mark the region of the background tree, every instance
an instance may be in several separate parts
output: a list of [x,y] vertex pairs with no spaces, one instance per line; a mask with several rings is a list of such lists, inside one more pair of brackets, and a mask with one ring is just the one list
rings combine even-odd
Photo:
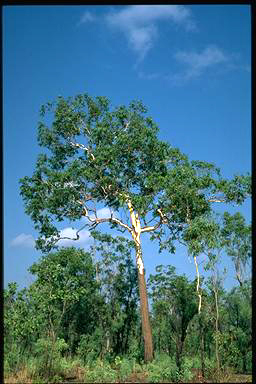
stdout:
[[[28,270],[37,277],[36,281],[31,285],[30,290],[36,306],[36,309],[44,319],[44,331],[41,335],[44,341],[40,349],[41,353],[46,352],[45,368],[48,372],[49,377],[52,373],[52,367],[57,340],[63,336],[63,326],[62,324],[65,314],[70,311],[73,306],[81,300],[87,301],[87,305],[88,313],[86,311],[87,323],[92,322],[93,306],[93,299],[96,295],[97,284],[95,278],[95,269],[92,262],[92,259],[89,253],[72,247],[73,248],[62,248],[57,252],[43,256],[39,262],[33,264]],[[42,348],[46,351],[41,350]]]
[[251,352],[252,344],[252,319],[251,302],[247,300],[251,293],[251,285],[248,280],[241,286],[233,288],[230,292],[226,294],[225,301],[226,318],[225,325],[224,341],[221,352],[222,352],[223,359],[226,365],[233,366],[236,371],[241,372],[247,372],[252,370],[252,350]]
[[232,215],[227,212],[225,212],[223,216],[222,236],[226,252],[231,258],[234,264],[236,272],[236,277],[240,285],[242,286],[246,278],[246,269],[249,265],[250,268],[251,249],[252,247],[251,232],[251,226],[246,224],[244,217],[238,212],[236,214]]
[[29,294],[26,288],[18,291],[18,285],[14,282],[8,284],[8,288],[4,292],[4,341],[5,365],[12,371],[16,372],[24,361],[25,352],[30,349],[35,339],[36,330],[34,317],[31,309],[31,305],[29,305]]
[[139,297],[138,287],[137,270],[132,260],[132,250],[134,250],[134,242],[120,236],[114,237],[107,234],[102,234],[93,230],[92,235],[95,240],[95,245],[90,249],[96,252],[97,262],[98,283],[100,288],[100,293],[104,300],[104,312],[101,316],[101,327],[104,331],[105,347],[104,349],[106,353],[112,353],[113,357],[127,354],[129,350],[129,346],[138,320],[138,315],[136,310]]
[[182,277],[175,274],[175,268],[170,265],[164,268],[162,265],[156,267],[157,275],[150,275],[149,281],[152,291],[153,307],[153,311],[157,324],[160,319],[159,325],[161,328],[162,324],[163,313],[167,320],[165,329],[164,330],[165,337],[172,339],[174,341],[176,356],[176,363],[179,371],[181,371],[182,355],[185,340],[189,323],[197,312],[196,296],[195,291],[195,283],[190,283],[184,274]]
[[[160,242],[160,249],[167,247],[171,252],[175,252],[174,241],[182,230],[197,218],[211,211],[210,202],[217,201],[234,201],[241,204],[250,190],[250,176],[236,176],[232,181],[222,180],[219,170],[212,164],[195,161],[189,162],[188,158],[175,148],[157,138],[158,129],[152,118],[145,115],[147,110],[141,102],[132,102],[128,107],[120,106],[110,112],[109,101],[104,97],[93,98],[86,94],[66,99],[59,97],[56,102],[47,104],[40,109],[42,118],[49,112],[48,119],[39,123],[39,144],[48,150],[47,154],[39,155],[33,176],[21,179],[21,193],[25,202],[25,210],[32,218],[39,233],[39,237],[36,244],[39,249],[47,252],[61,239],[60,230],[55,224],[66,219],[73,221],[86,217],[86,224],[93,230],[99,223],[108,223],[113,227],[130,233],[135,244],[140,298],[140,305],[144,343],[145,361],[150,361],[153,357],[152,333],[149,317],[148,303],[141,243],[141,234],[151,231],[151,239],[158,238]],[[101,203],[113,211],[108,218],[101,218],[96,215]],[[77,232],[74,240],[78,240],[82,226]],[[216,195],[221,192],[221,196]]]

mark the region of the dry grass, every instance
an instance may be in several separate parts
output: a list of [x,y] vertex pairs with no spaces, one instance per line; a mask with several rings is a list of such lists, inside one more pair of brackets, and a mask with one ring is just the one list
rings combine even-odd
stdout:
[[31,384],[33,383],[33,379],[29,377],[28,371],[26,367],[23,367],[22,369],[18,371],[14,376],[14,374],[6,375],[4,378],[4,384],[13,384],[22,383]]

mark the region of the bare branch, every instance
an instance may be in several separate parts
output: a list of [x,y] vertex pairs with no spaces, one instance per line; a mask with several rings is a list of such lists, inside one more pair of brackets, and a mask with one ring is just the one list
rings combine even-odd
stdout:
[[141,229],[141,233],[153,231],[160,227],[160,226],[162,223],[161,219],[155,226],[150,226],[144,227]]
[[94,227],[101,223],[108,222],[110,222],[115,223],[124,228],[130,232],[132,232],[132,228],[131,228],[120,220],[114,217],[113,218],[113,213],[111,213],[111,217],[107,218],[99,218],[97,217],[97,213],[95,213],[95,218],[92,218],[89,214],[89,210],[94,211],[95,209],[96,208],[90,209],[88,209],[81,201],[78,203],[82,204],[84,209],[83,214],[91,223],[92,227]]
[[87,151],[92,158],[94,160],[95,160],[95,156],[92,154],[90,149],[86,147],[82,144],[76,143],[70,141],[70,144],[74,147],[76,147],[84,150]]
[[154,231],[155,230],[159,228],[161,224],[167,224],[168,222],[168,218],[167,220],[166,214],[165,216],[160,208],[158,209],[157,210],[158,214],[159,212],[160,217],[160,221],[153,226],[147,226],[141,229],[141,233],[146,232]]

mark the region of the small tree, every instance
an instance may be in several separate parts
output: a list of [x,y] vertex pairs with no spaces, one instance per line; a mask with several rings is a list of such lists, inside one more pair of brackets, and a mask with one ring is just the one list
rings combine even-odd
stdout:
[[[131,235],[135,245],[140,297],[140,304],[144,342],[145,362],[153,359],[153,347],[141,244],[141,235],[148,232],[160,240],[161,248],[167,247],[173,253],[175,249],[173,242],[185,226],[189,225],[188,212],[190,220],[210,212],[210,201],[230,201],[243,202],[250,187],[250,176],[236,176],[233,181],[221,180],[219,170],[211,164],[203,162],[191,162],[177,149],[157,138],[158,129],[152,118],[145,115],[147,110],[141,102],[131,102],[129,107],[121,106],[111,111],[108,99],[104,97],[93,98],[87,94],[65,99],[59,96],[56,102],[47,104],[41,108],[42,119],[47,111],[54,114],[39,124],[39,144],[47,149],[47,153],[39,155],[33,177],[24,177],[21,181],[21,193],[25,202],[25,210],[31,217],[35,224],[35,229],[40,231],[36,246],[43,251],[49,251],[62,237],[56,223],[67,219],[73,221],[87,218],[86,225],[91,229],[102,223],[109,223],[111,227],[127,232]],[[106,218],[101,218],[96,214],[103,204],[113,212]],[[168,229],[167,239],[163,240],[164,228]],[[82,226],[77,232],[73,240],[78,240]],[[214,194],[218,192],[223,192],[222,198]]]
[[152,289],[152,293],[154,314],[156,317],[160,327],[162,318],[165,317],[166,321],[165,337],[173,339],[176,350],[176,362],[178,370],[181,371],[183,349],[189,323],[197,312],[197,308],[195,290],[195,283],[189,282],[186,276],[177,276],[175,273],[175,268],[169,265],[164,269],[162,265],[156,267],[157,275],[150,275],[149,281]]
[[238,212],[232,216],[228,212],[224,212],[223,221],[222,233],[224,246],[227,253],[231,258],[234,264],[236,272],[236,277],[241,287],[243,286],[245,279],[246,272],[246,268],[250,263],[252,243],[251,238],[251,225],[246,225],[244,217]]
[[59,335],[62,321],[67,311],[77,302],[82,298],[94,295],[97,287],[95,276],[95,269],[90,254],[74,247],[60,249],[58,252],[50,253],[42,257],[40,261],[33,264],[28,270],[37,277],[36,281],[31,285],[30,290],[37,303],[39,312],[47,319],[46,326],[48,335],[54,344]]

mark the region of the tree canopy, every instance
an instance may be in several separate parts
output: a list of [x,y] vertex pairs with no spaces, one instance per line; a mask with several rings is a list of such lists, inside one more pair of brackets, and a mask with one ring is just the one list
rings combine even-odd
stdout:
[[[198,217],[204,217],[211,211],[210,202],[221,201],[242,203],[251,190],[250,175],[236,176],[230,181],[221,177],[220,170],[211,163],[200,161],[191,161],[176,148],[158,138],[158,127],[151,117],[147,115],[147,108],[139,101],[132,101],[128,107],[122,105],[112,109],[109,100],[105,97],[91,97],[87,93],[71,98],[58,97],[56,101],[42,106],[38,134],[39,145],[45,148],[45,153],[39,155],[33,176],[21,178],[21,193],[24,200],[26,213],[30,215],[39,234],[36,244],[39,249],[48,252],[61,237],[57,223],[67,219],[75,221],[85,216],[89,227],[94,229],[99,223],[107,222],[121,230],[128,230],[131,234],[133,229],[126,218],[122,220],[116,213],[122,208],[128,216],[132,211],[137,213],[144,225],[141,229],[141,233],[150,231],[153,237],[161,238],[160,246],[174,251],[173,241],[185,225]],[[109,218],[97,218],[97,202],[111,209],[112,213]],[[163,241],[164,227],[169,229],[167,239]],[[75,240],[79,238],[78,230]]]

